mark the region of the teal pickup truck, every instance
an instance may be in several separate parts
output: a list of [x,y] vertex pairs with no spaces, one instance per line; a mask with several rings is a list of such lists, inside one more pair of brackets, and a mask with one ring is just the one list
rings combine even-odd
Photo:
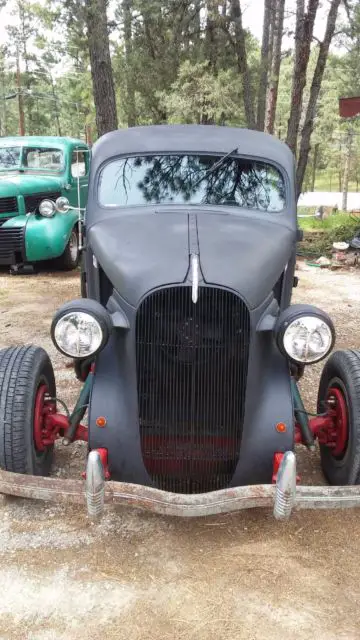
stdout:
[[50,260],[57,268],[68,270],[76,268],[79,262],[79,220],[86,205],[87,197],[90,157],[89,148],[83,141],[66,137],[31,136],[27,137],[0,137],[0,265],[7,265],[16,270],[22,266]]

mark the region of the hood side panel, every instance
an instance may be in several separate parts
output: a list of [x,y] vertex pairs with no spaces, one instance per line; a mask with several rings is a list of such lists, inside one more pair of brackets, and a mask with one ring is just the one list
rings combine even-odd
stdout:
[[100,265],[115,288],[129,304],[136,306],[141,298],[150,290],[160,286],[184,282],[188,271],[189,258],[188,215],[183,213],[168,215],[147,214],[143,215],[121,215],[117,218],[109,217],[91,226],[87,235],[89,244]]
[[256,308],[267,296],[277,281],[284,269],[294,249],[296,240],[295,232],[283,225],[256,218],[252,219],[248,217],[232,216],[209,216],[200,213],[197,218],[201,268],[203,276],[207,284],[215,284],[229,288],[239,292],[251,308]]

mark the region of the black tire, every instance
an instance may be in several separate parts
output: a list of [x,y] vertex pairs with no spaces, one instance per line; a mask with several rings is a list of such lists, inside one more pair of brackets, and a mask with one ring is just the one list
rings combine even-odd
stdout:
[[360,484],[360,352],[355,350],[335,351],[325,364],[320,381],[318,400],[318,413],[323,412],[325,408],[325,401],[327,397],[327,390],[331,387],[338,388],[342,393],[345,400],[348,426],[348,435],[346,445],[342,454],[338,456],[333,455],[332,450],[325,445],[320,445],[321,461],[323,472],[329,483],[333,485],[355,485]]
[[[60,257],[55,260],[56,267],[61,270],[70,271],[75,269],[78,265],[80,260],[79,243],[78,232],[75,226],[72,230],[69,240],[63,253]],[[75,254],[74,247],[75,245],[77,249]]]
[[37,391],[40,385],[46,384],[52,397],[56,397],[56,387],[52,364],[45,350],[34,346],[9,347],[0,351],[0,468],[9,471],[17,473],[45,476],[49,474],[53,458],[53,446],[49,446],[42,453],[36,450],[33,433],[34,421],[34,408]]

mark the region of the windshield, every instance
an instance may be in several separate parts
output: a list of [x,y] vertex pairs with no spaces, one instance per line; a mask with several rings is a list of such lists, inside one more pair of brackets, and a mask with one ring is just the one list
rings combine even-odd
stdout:
[[7,169],[19,169],[20,167],[21,151],[21,147],[0,147],[0,170]]
[[39,147],[23,147],[17,146],[13,147],[7,146],[5,147],[0,147],[0,170],[14,170],[45,171],[58,172],[63,169],[63,152],[59,149]]
[[98,198],[101,205],[121,207],[149,204],[201,204],[230,205],[254,209],[265,212],[278,212],[283,210],[285,205],[285,185],[281,173],[273,166],[267,163],[243,158],[224,156],[223,161],[221,155],[185,155],[159,155],[131,157],[114,160],[107,164],[101,172],[98,187]]

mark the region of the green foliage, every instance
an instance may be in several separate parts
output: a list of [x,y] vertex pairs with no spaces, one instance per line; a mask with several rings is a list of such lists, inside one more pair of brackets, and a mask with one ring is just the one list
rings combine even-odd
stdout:
[[360,218],[347,213],[340,212],[331,214],[322,220],[313,217],[314,209],[309,207],[299,207],[297,212],[310,216],[307,218],[303,217],[299,219],[299,226],[304,229],[309,230],[323,230],[327,231],[332,230],[337,230],[341,228],[347,228],[352,229],[354,225],[358,225],[360,228]]
[[[137,124],[172,122],[193,123],[211,123],[245,126],[243,85],[235,45],[235,29],[230,17],[230,6],[237,2],[209,0],[115,0],[108,6],[111,11],[109,25],[113,69],[120,126],[127,126],[132,120]],[[18,102],[16,97],[5,101],[3,96],[16,92],[16,56],[19,48],[26,132],[83,136],[85,125],[90,125],[95,139],[95,120],[86,25],[86,0],[13,0],[18,19],[18,25],[9,29],[6,43],[0,49],[0,135],[16,134],[18,130]],[[315,144],[318,150],[315,177],[315,188],[319,190],[340,190],[344,165],[346,125],[341,122],[338,113],[338,95],[360,95],[360,7],[350,0],[349,5],[355,7],[352,21],[338,26],[343,50],[329,56],[318,104],[309,162],[305,180],[305,189],[312,187]],[[275,128],[275,135],[285,140],[289,115],[293,62],[292,50],[282,52],[282,58]],[[253,92],[257,92],[260,69],[260,44],[251,34],[245,33],[246,53]],[[360,182],[360,119],[353,123],[355,133],[350,171],[350,189],[357,189]],[[305,94],[305,105],[317,56],[317,44],[314,42]],[[130,18],[129,29],[125,29],[126,15]],[[256,10],[252,2],[247,11]],[[239,5],[244,9],[247,4],[242,0]]]
[[159,94],[160,103],[164,105],[168,121],[172,123],[223,124],[235,124],[245,125],[243,112],[240,106],[241,89],[238,77],[233,70],[220,70],[217,75],[212,74],[208,61],[193,64],[188,59],[180,66],[176,80],[171,86],[169,91]]
[[[330,257],[333,250],[332,246],[334,242],[350,241],[360,229],[360,218],[344,213],[330,215],[330,216],[321,221],[311,217],[309,219],[303,218],[299,218],[299,225],[305,232],[304,240],[300,245],[300,251],[308,255],[315,255],[318,257],[322,255]],[[304,213],[304,207],[301,212]]]

